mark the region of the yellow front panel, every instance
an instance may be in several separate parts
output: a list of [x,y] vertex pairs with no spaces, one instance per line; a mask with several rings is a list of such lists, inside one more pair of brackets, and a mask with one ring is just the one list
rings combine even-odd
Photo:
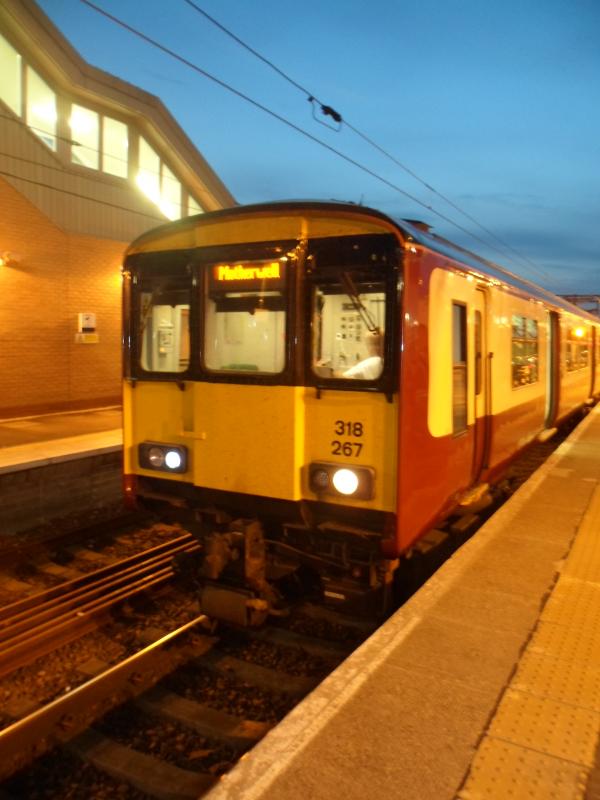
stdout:
[[[360,466],[373,468],[375,472],[375,498],[370,501],[350,501],[346,498],[327,497],[327,502],[336,502],[387,511],[396,511],[396,501],[398,436],[398,407],[396,399],[391,404],[383,394],[367,392],[346,392],[326,390],[317,398],[315,389],[305,389],[305,465],[319,460],[347,467]],[[304,480],[304,496],[315,500],[315,496],[308,488],[306,474]]]
[[[219,490],[291,500],[318,499],[308,488],[306,473],[310,461],[325,461],[346,466],[368,466],[375,470],[376,497],[369,501],[327,498],[328,501],[393,511],[395,507],[397,444],[397,403],[388,403],[384,396],[373,393],[324,391],[318,400],[315,388],[211,383],[186,383],[184,392],[171,382],[139,382],[134,389],[126,383],[124,397],[126,470]],[[146,441],[187,445],[190,457],[190,472],[181,476],[140,469],[137,462],[137,444]]]
[[175,475],[138,469],[137,447],[140,442],[151,441],[162,443],[190,445],[185,433],[186,423],[190,416],[189,411],[193,384],[186,382],[184,392],[173,382],[136,382],[134,386],[128,381],[124,382],[123,400],[124,442],[124,473],[140,473],[164,477],[178,481],[186,480],[186,475]]
[[297,401],[302,389],[293,387],[195,383],[194,482],[198,485],[221,490],[293,500],[299,498],[299,461],[302,457],[299,445],[303,437],[302,410]]

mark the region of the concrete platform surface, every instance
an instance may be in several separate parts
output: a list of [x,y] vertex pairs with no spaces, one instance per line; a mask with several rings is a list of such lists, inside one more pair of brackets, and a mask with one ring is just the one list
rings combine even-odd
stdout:
[[600,799],[598,744],[600,728],[600,405],[496,514],[408,602],[277,726],[206,796],[206,800],[363,800],[369,798],[413,800]]
[[19,471],[77,458],[83,455],[97,455],[118,450],[122,445],[122,419],[120,406],[81,411],[5,420],[0,420],[0,474]]

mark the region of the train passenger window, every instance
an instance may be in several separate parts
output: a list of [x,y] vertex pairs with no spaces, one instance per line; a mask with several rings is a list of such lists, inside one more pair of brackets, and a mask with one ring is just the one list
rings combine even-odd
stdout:
[[534,383],[538,381],[538,356],[539,346],[538,325],[537,321],[521,315],[512,315],[512,384],[513,388]]
[[587,367],[589,363],[589,333],[583,325],[572,327],[569,329],[566,342],[566,361],[565,365],[567,371],[575,371]]
[[143,369],[150,372],[165,372],[178,373],[183,372],[189,367],[190,353],[190,326],[189,321],[190,299],[190,290],[186,287],[172,286],[156,278],[156,283],[147,282],[142,288],[140,299],[139,333],[140,345],[140,364]]
[[286,306],[284,293],[286,276],[285,261],[254,261],[241,263],[213,265],[208,272],[208,289],[206,296],[203,361],[206,368],[218,372],[257,373],[277,374],[283,371],[285,363]]
[[382,375],[384,365],[385,309],[385,291],[383,283],[375,282],[363,283],[348,278],[340,283],[322,283],[315,287],[313,295],[312,332],[312,371],[321,378],[343,378],[364,381],[375,381]]
[[467,430],[467,343],[466,306],[459,303],[453,303],[452,310],[452,358],[453,380],[453,394],[452,398],[453,408],[453,433],[460,433]]

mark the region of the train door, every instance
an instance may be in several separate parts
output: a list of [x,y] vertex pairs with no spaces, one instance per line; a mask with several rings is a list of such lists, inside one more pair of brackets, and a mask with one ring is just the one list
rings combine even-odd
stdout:
[[490,411],[491,397],[491,375],[490,364],[491,354],[487,354],[487,295],[485,289],[478,289],[475,293],[473,315],[473,379],[474,438],[473,467],[473,480],[477,481],[483,469],[487,467],[489,455],[491,428],[491,415]]
[[559,357],[560,326],[558,313],[554,311],[548,311],[547,339],[547,354],[546,389],[545,428],[552,428],[556,416],[558,405],[559,379],[560,360]]
[[591,375],[590,398],[594,398],[597,388],[596,374],[597,368],[597,330],[595,326],[591,326]]

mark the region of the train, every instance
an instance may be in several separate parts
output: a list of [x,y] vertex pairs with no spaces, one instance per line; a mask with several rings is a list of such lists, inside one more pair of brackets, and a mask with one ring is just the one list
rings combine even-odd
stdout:
[[600,319],[442,237],[421,221],[396,219],[374,209],[348,203],[296,201],[239,206],[185,218],[146,232],[129,246],[123,264],[123,351],[124,491],[128,504],[172,511],[202,544],[193,570],[206,614],[242,625],[259,625],[270,615],[284,612],[289,594],[306,586],[334,607],[377,613],[388,607],[404,569],[429,534],[458,511],[468,510],[499,480],[513,459],[536,440],[550,437],[561,423],[594,402],[600,393]]

